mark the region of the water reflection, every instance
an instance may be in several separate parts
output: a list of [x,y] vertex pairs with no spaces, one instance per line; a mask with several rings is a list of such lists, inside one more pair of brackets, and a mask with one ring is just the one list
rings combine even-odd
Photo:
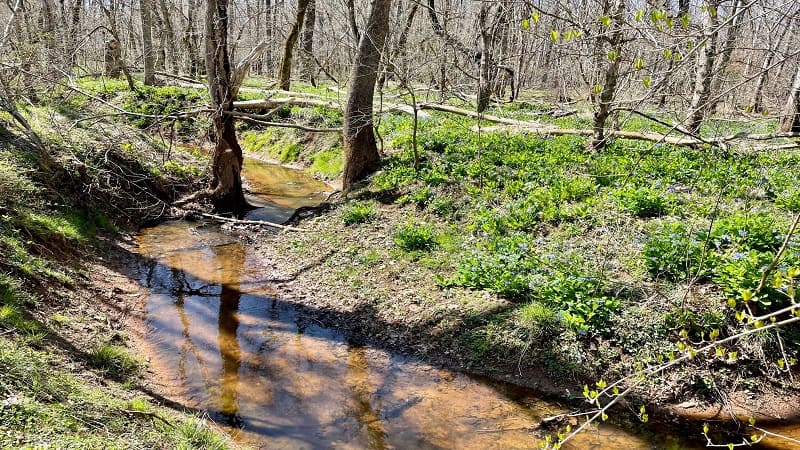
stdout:
[[[365,349],[360,347],[349,347],[347,362],[347,370],[345,382],[351,390],[351,395],[349,401],[349,406],[359,426],[356,435],[362,435],[366,438],[365,447],[371,449],[387,449],[386,434],[382,425],[380,411],[381,407],[380,398],[375,395],[375,390],[371,385]],[[375,399],[377,404],[373,409],[372,400]]]
[[[150,331],[147,350],[154,368],[164,385],[163,390],[188,406],[205,409],[215,421],[229,425],[238,441],[272,449],[342,448],[397,449],[498,449],[537,448],[538,442],[532,431],[543,417],[564,411],[558,406],[539,400],[527,391],[442,370],[383,351],[350,345],[341,335],[314,322],[287,303],[280,301],[270,287],[260,281],[259,258],[242,244],[212,226],[173,221],[144,231],[138,236],[141,282],[151,290],[146,309]],[[644,439],[606,426],[601,433],[586,433],[571,444],[570,448],[618,448],[623,449],[665,448],[661,437]]]
[[[212,227],[176,222],[143,231],[139,238],[139,253],[145,257],[140,268],[142,282],[152,289],[147,306],[150,354],[155,371],[162,377],[166,390],[188,405],[207,410],[214,420],[230,426],[239,441],[270,448],[341,448],[500,449],[535,448],[538,444],[532,431],[542,417],[563,411],[558,407],[534,398],[530,392],[445,371],[375,349],[353,346],[336,332],[323,328],[274,295],[270,288],[258,282],[257,258],[246,247]],[[666,448],[607,426],[601,432],[584,434],[571,448]]]
[[239,290],[239,283],[245,260],[242,246],[233,243],[214,247],[214,252],[217,260],[227,262],[221,267],[223,272],[220,277],[222,281],[219,297],[218,334],[218,345],[222,362],[222,372],[220,380],[221,389],[219,411],[225,419],[225,423],[236,428],[241,428],[242,421],[238,414],[238,395],[239,371],[241,364],[241,351],[238,340],[237,334],[239,326],[238,313],[241,294]]

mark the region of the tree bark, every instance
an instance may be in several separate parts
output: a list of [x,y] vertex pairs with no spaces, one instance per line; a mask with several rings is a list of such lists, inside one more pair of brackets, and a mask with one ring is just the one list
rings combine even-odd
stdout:
[[696,74],[687,125],[687,129],[694,134],[698,132],[708,109],[708,100],[710,95],[713,76],[714,60],[716,49],[717,30],[718,22],[717,9],[719,5],[719,0],[706,0],[707,9],[704,13],[704,40],[703,47],[697,55],[697,61]]
[[348,19],[350,27],[350,31],[354,42],[357,46],[360,41],[360,34],[357,23],[356,18],[354,0],[346,0],[346,5],[348,13]]
[[314,56],[313,54],[314,34],[316,23],[316,0],[309,0],[306,11],[302,32],[301,43],[302,55],[303,57],[301,78],[312,85],[316,86],[314,75]]
[[[598,97],[594,99],[596,108],[593,118],[593,137],[591,145],[592,150],[599,151],[605,148],[607,139],[605,131],[605,126],[611,111],[613,99],[616,93],[624,43],[624,32],[625,22],[626,0],[617,0],[611,15],[612,21],[609,40],[611,51],[607,54],[608,62],[606,67],[602,89]],[[602,43],[599,48],[604,49]],[[612,58],[608,55],[616,55]]]
[[[728,68],[736,40],[739,36],[742,20],[739,14],[743,6],[741,0],[735,0],[734,6],[731,15],[735,16],[730,24],[726,38],[720,55],[714,69],[715,75],[712,82],[710,93],[716,93],[720,92],[724,79],[725,72]],[[709,111],[714,115],[717,111],[718,106],[722,99],[717,95],[709,104]]]
[[169,5],[167,4],[167,0],[159,0],[159,4],[162,16],[163,23],[166,36],[167,46],[166,44],[169,61],[169,65],[172,73],[177,74],[179,70],[179,60],[175,43],[175,36]]
[[152,0],[140,0],[140,13],[142,29],[142,45],[144,65],[144,84],[150,86],[155,85],[155,55],[152,42],[152,30],[153,26],[152,19]]
[[293,50],[299,37],[300,31],[304,21],[306,10],[310,0],[298,0],[298,6],[295,19],[291,29],[284,42],[283,50],[279,64],[278,75],[280,89],[285,90],[290,90],[290,82],[293,58]]
[[781,120],[780,129],[783,132],[800,132],[800,67],[799,65],[795,75],[793,84],[783,111],[783,116]]
[[482,47],[479,53],[481,56],[479,68],[479,77],[477,101],[477,112],[481,113],[485,111],[490,103],[493,89],[492,82],[494,78],[492,72],[493,65],[491,59],[493,40],[493,35],[487,24],[487,20],[489,12],[489,7],[486,2],[482,2],[479,12],[479,23]]
[[186,16],[187,20],[183,38],[183,42],[188,58],[187,63],[187,71],[190,77],[196,77],[200,74],[203,65],[200,58],[198,39],[199,35],[197,30],[195,14],[195,10],[197,6],[197,0],[188,0],[187,11]]
[[207,0],[206,25],[206,69],[208,77],[208,85],[213,113],[212,117],[215,136],[215,147],[213,157],[213,173],[211,187],[211,201],[216,211],[241,215],[249,208],[242,190],[241,172],[243,161],[242,151],[236,136],[233,116],[224,113],[233,111],[232,81],[233,75],[228,50],[228,0]]
[[343,174],[343,191],[348,192],[356,182],[377,168],[380,159],[373,130],[373,99],[380,61],[388,33],[391,0],[372,0],[371,9],[364,33],[360,41],[357,55],[352,67],[349,84],[349,90],[344,117],[344,148],[345,160]]

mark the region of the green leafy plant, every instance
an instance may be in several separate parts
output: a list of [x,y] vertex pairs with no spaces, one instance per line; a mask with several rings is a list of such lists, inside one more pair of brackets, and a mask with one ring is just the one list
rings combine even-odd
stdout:
[[395,230],[394,237],[394,241],[397,246],[403,250],[408,252],[417,251],[430,251],[438,245],[437,236],[432,226],[424,224],[408,223]]
[[788,286],[792,285],[793,279],[800,275],[800,256],[794,252],[790,252],[784,257],[778,270],[771,273],[762,289],[758,291],[765,269],[774,259],[774,253],[755,250],[744,252],[734,252],[727,254],[716,270],[713,280],[721,289],[732,307],[742,303],[758,304],[760,311],[773,311],[789,304],[790,298],[787,294],[786,280],[789,280]]
[[378,213],[373,204],[362,202],[354,202],[345,207],[342,213],[342,219],[345,225],[350,225],[369,222],[378,216]]
[[783,240],[786,227],[778,221],[774,215],[765,213],[754,213],[750,214],[737,214],[721,219],[714,223],[711,233],[711,237],[716,247],[721,248],[735,247],[742,250],[776,251]]
[[682,222],[671,222],[662,225],[650,234],[645,244],[643,253],[646,267],[651,274],[673,280],[679,280],[694,277],[701,279],[706,279],[711,276],[714,265],[715,255],[707,249],[705,235],[702,231],[691,232]]
[[638,188],[634,189],[626,189],[618,191],[616,195],[622,208],[630,212],[639,217],[645,218],[662,216],[671,213],[674,209],[677,202],[675,196],[653,188]]

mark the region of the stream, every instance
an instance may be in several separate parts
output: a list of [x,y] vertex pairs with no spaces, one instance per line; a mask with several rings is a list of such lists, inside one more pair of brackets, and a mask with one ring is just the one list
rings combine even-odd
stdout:
[[[566,411],[560,406],[537,398],[535,392],[507,384],[442,369],[378,349],[350,344],[344,335],[324,327],[282,299],[269,282],[263,280],[260,256],[238,239],[223,232],[216,224],[177,221],[142,230],[138,238],[136,273],[150,292],[146,307],[147,354],[158,379],[171,399],[206,411],[213,420],[228,427],[237,442],[256,447],[275,449],[499,449],[538,448],[540,438],[533,430],[542,418]],[[259,205],[247,218],[283,222],[297,207],[318,204],[329,187],[297,171],[249,160],[244,174],[254,196],[248,200]],[[598,449],[699,448],[702,437],[684,437],[627,431],[609,423],[580,435],[564,448]]]

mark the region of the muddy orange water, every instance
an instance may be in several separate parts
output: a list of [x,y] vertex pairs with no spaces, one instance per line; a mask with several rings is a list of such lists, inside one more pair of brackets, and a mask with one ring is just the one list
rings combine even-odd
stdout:
[[[142,283],[152,291],[147,304],[148,350],[153,368],[172,400],[207,411],[212,419],[231,428],[234,438],[244,445],[274,449],[336,448],[341,449],[493,449],[538,448],[539,438],[533,430],[541,418],[564,411],[558,407],[536,398],[534,393],[521,388],[440,369],[377,349],[351,345],[339,332],[324,328],[281,299],[259,272],[259,255],[211,223],[171,222],[143,230],[138,238],[138,271]],[[261,214],[268,218],[290,215],[294,207],[315,203],[328,187],[296,172],[273,166],[249,164],[249,185],[270,206]],[[605,424],[570,441],[568,449],[699,448],[699,438],[689,439],[649,432],[645,437]]]

